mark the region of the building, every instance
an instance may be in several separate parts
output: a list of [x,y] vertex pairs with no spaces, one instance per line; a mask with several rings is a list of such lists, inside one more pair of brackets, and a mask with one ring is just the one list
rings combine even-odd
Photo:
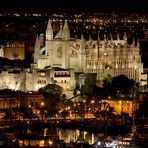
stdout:
[[82,35],[81,39],[75,38],[70,38],[70,32],[67,21],[65,21],[64,26],[61,25],[59,32],[54,36],[52,27],[50,19],[49,20],[46,31],[45,47],[41,48],[40,43],[39,37],[37,37],[35,46],[34,59],[34,63],[37,69],[43,69],[47,66],[50,66],[52,68],[57,67],[65,69],[73,69],[75,73],[97,73],[97,81],[100,82],[109,75],[113,77],[122,74],[126,75],[130,79],[135,80],[141,86],[147,84],[147,75],[143,73],[143,63],[141,62],[141,58],[139,46],[139,40],[133,39],[133,43],[131,44],[128,43],[126,33],[122,37],[117,34],[117,38],[113,39],[112,34],[104,34],[104,39],[100,41],[99,34],[97,40],[92,40],[90,36],[89,40],[85,40]]
[[[102,105],[104,102],[105,105],[105,103],[111,107],[115,108],[114,109],[113,112],[116,114],[120,115],[122,113],[126,113],[130,115],[128,116],[132,116],[133,114],[133,109],[135,106],[137,110],[138,106],[138,103],[133,101],[134,100],[130,100],[124,99],[125,100],[121,99],[119,100],[111,99],[103,99],[102,101]],[[101,105],[103,106],[101,106],[101,110],[106,110],[106,106]]]
[[[97,40],[93,40],[91,37],[87,40],[84,39],[83,35],[79,38],[71,38],[67,19],[62,25],[61,23],[59,31],[55,36],[52,27],[52,23],[49,19],[45,35],[41,34],[40,36],[37,36],[34,49],[34,61],[31,65],[29,69],[20,69],[16,74],[16,71],[6,69],[1,71],[0,76],[1,77],[0,82],[1,89],[8,88],[17,90],[21,90],[25,92],[32,91],[36,91],[40,88],[50,83],[56,83],[64,88],[64,93],[70,95],[69,92],[74,90],[76,83],[75,77],[80,73],[80,78],[84,73],[84,77],[87,74],[95,74],[96,79],[98,83],[101,83],[103,79],[109,75],[112,77],[122,74],[126,75],[129,79],[133,79],[141,86],[147,85],[147,75],[143,73],[143,64],[141,60],[139,45],[139,41],[134,39],[132,44],[128,44],[126,33],[124,33],[122,37],[119,33],[115,36],[117,37],[113,39],[112,34],[104,34],[103,40],[99,38],[99,34]],[[17,55],[13,54],[13,50],[11,51],[13,59],[19,58],[23,60],[23,47],[21,51],[19,48],[22,54]]]
[[24,42],[22,43],[17,42],[11,43],[7,42],[5,46],[4,47],[4,57],[10,59],[10,60],[14,60],[18,59],[23,60],[25,57],[25,46]]

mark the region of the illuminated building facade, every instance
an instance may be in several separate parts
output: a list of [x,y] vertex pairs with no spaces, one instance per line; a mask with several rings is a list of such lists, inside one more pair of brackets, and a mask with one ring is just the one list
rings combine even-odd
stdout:
[[114,113],[119,115],[120,114],[124,112],[124,113],[128,113],[131,117],[133,113],[133,105],[137,104],[133,101],[131,100],[125,100],[127,99],[122,100],[108,99],[104,100],[103,98],[102,102],[103,103],[101,104],[106,103],[106,106],[102,105],[101,108],[101,110],[105,110],[108,109],[107,106],[108,104],[109,106],[114,108]]
[[26,44],[17,42],[11,43],[7,42],[5,46],[4,47],[4,57],[9,59],[12,60],[20,59],[21,60],[25,59],[25,45]]
[[35,67],[38,69],[43,69],[47,66],[50,66],[52,68],[57,67],[65,69],[73,69],[74,73],[76,72],[89,73],[97,73],[97,81],[100,82],[109,75],[112,77],[117,76],[122,74],[126,75],[130,79],[134,80],[141,85],[145,85],[147,82],[147,75],[143,74],[143,63],[141,62],[141,58],[139,46],[139,40],[135,41],[133,38],[133,43],[131,44],[128,43],[126,33],[120,38],[118,33],[116,39],[113,39],[112,35],[104,35],[104,39],[100,41],[99,35],[97,40],[92,40],[90,37],[87,41],[81,35],[81,39],[75,38],[70,38],[70,32],[67,21],[65,21],[64,26],[61,25],[59,32],[54,36],[52,27],[50,19],[47,26],[46,35],[45,45],[42,49],[40,45],[39,37],[37,37],[35,46],[34,59]]
[[[139,46],[139,41],[133,40],[133,44],[128,44],[126,34],[121,37],[120,38],[118,33],[116,39],[113,39],[112,35],[104,35],[104,39],[100,40],[99,35],[97,40],[93,40],[90,38],[86,41],[82,35],[80,39],[70,37],[70,32],[67,21],[65,21],[63,27],[61,23],[61,25],[58,33],[54,36],[54,35],[50,19],[47,26],[45,38],[43,34],[42,34],[36,38],[35,46],[34,51],[34,61],[31,65],[31,69],[25,69],[12,70],[2,70],[0,74],[0,89],[9,88],[15,90],[21,90],[26,92],[31,91],[36,91],[40,88],[50,83],[55,83],[63,87],[66,94],[75,88],[75,73],[87,74],[96,74],[96,81],[100,82],[109,75],[112,77],[117,76],[123,74],[139,83],[141,86],[147,84],[147,75],[143,74],[143,63],[141,62],[141,58]],[[19,54],[15,54],[16,49],[15,45],[11,52],[11,56],[5,56],[11,59],[24,59],[24,47],[20,46],[21,49],[18,48]],[[3,52],[0,48],[1,56],[3,56]],[[5,55],[9,54],[4,54]]]

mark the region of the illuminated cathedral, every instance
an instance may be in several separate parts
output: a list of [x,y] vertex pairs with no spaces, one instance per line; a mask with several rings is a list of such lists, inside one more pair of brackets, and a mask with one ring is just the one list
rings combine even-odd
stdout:
[[[96,40],[89,38],[87,41],[82,34],[81,38],[71,38],[67,19],[60,27],[59,31],[55,36],[52,27],[52,23],[49,19],[45,35],[42,34],[39,36],[37,36],[34,49],[34,61],[31,65],[29,69],[20,72],[19,76],[14,78],[18,78],[17,83],[14,83],[13,87],[8,84],[11,82],[7,79],[8,83],[4,87],[18,89],[24,91],[36,91],[40,88],[50,83],[55,83],[63,87],[65,92],[72,91],[75,87],[75,74],[96,74],[96,79],[98,83],[103,81],[102,80],[109,75],[112,77],[117,76],[122,74],[126,75],[129,79],[133,79],[142,86],[147,84],[147,75],[143,73],[143,64],[141,60],[139,45],[139,41],[133,40],[132,44],[128,44],[126,33],[120,38],[118,33],[115,40],[113,39],[112,34],[108,35],[104,34],[104,38],[103,40],[98,37]],[[44,35],[46,40],[44,42]],[[19,87],[16,88],[15,84]],[[1,81],[1,85],[4,81]],[[2,73],[0,76],[2,77]]]
[[61,25],[59,32],[53,37],[53,31],[50,19],[47,26],[46,34],[45,47],[40,48],[39,41],[38,37],[37,37],[34,55],[34,61],[38,69],[43,69],[47,67],[53,68],[58,67],[64,69],[73,69],[74,73],[78,72],[85,73],[97,73],[97,81],[101,81],[109,75],[112,77],[117,76],[122,74],[126,75],[130,79],[134,80],[141,85],[144,85],[147,81],[147,75],[143,74],[143,63],[141,62],[141,58],[139,46],[139,40],[135,41],[133,38],[133,43],[131,44],[128,43],[126,34],[121,38],[118,33],[115,41],[110,33],[107,37],[106,33],[103,40],[100,40],[99,35],[97,40],[93,40],[90,38],[86,41],[82,35],[80,39],[70,37],[70,32],[67,21],[65,21],[64,26]]

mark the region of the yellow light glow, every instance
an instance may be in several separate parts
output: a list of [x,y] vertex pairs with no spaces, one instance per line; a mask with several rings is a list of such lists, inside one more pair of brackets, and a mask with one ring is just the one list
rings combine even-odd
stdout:
[[45,104],[44,102],[41,102],[41,103],[42,108]]
[[44,147],[44,140],[40,140],[39,142],[39,146],[42,147]]
[[49,145],[52,145],[53,143],[53,141],[49,140]]

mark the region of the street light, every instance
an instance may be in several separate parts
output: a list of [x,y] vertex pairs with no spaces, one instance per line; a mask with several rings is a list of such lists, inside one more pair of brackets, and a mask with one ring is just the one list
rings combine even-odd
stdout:
[[91,103],[94,104],[96,102],[93,100],[91,100]]
[[43,121],[44,109],[45,103],[43,102],[41,102],[41,111],[42,121]]
[[93,100],[91,100],[91,106],[92,114],[94,114],[94,106],[95,108],[94,104],[95,106],[95,101]]
[[45,103],[43,102],[41,102],[41,107],[44,107]]

